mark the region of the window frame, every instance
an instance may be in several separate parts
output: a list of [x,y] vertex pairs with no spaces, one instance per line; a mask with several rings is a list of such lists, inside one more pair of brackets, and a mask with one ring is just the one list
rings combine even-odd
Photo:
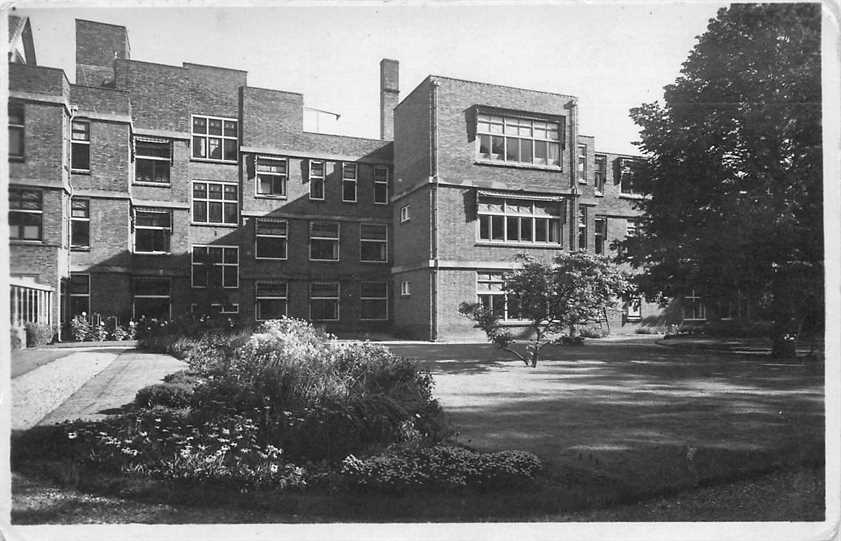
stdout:
[[[70,167],[71,173],[80,173],[85,174],[91,172],[91,156],[90,150],[91,144],[90,140],[91,136],[91,123],[89,119],[80,118],[71,120],[71,144]],[[87,168],[78,167],[74,167],[74,162],[73,157],[75,154],[74,149],[77,147],[85,147],[87,156]],[[77,130],[73,128],[76,124],[85,126],[84,132],[86,136],[86,139],[75,138]]]
[[[341,320],[341,283],[338,281],[312,281],[309,285],[309,317],[310,321],[323,321],[332,322]],[[313,311],[313,300],[330,300],[335,301],[336,305],[335,311],[336,317],[333,319],[315,319],[312,317]],[[336,288],[336,297],[313,297],[313,284],[335,284]]]
[[[254,157],[255,193],[255,198],[276,199],[287,199],[288,195],[289,158],[260,155]],[[261,176],[276,178],[280,180],[280,184],[282,188],[281,193],[277,194],[273,192],[269,193],[264,193],[260,191],[261,185]],[[273,162],[282,163],[284,171],[283,173],[267,172],[260,172],[260,160]]]
[[[210,308],[212,313],[222,315],[234,315],[239,314],[239,303],[231,303],[227,304],[217,303],[210,303]],[[233,308],[232,310],[225,310],[229,306]],[[217,311],[213,313],[214,307],[218,307]]]
[[401,280],[401,297],[406,297],[411,296],[411,282],[408,280]]
[[[337,262],[341,260],[341,222],[334,221],[313,220],[309,222],[309,238],[308,242],[309,248],[308,253],[309,261],[332,262]],[[320,241],[334,241],[336,246],[335,250],[336,256],[334,259],[323,259],[313,258],[312,255],[313,240]],[[319,224],[335,224],[336,228],[336,237],[313,236],[313,226],[318,223]]]
[[[171,180],[173,157],[172,139],[162,139],[158,141],[150,141],[151,138],[144,136],[134,136],[134,174],[133,183],[139,185],[163,187],[167,187],[171,186]],[[166,169],[167,173],[165,182],[161,182],[154,180],[138,180],[138,176],[137,172],[140,162],[151,162],[153,167],[153,173],[152,178],[154,179],[156,175],[158,164],[166,164]],[[169,154],[169,158],[147,155],[142,155],[139,150],[140,144],[161,145],[166,145]]]
[[[390,171],[388,167],[384,165],[375,165],[373,168],[373,205],[389,205],[389,191]],[[378,187],[384,188],[385,192],[385,199],[381,201],[377,199]],[[378,172],[384,172],[384,176],[378,177]]]
[[[498,284],[501,288],[505,278],[505,271],[495,270],[477,270],[475,273],[475,282],[474,289],[476,293],[477,302],[483,307],[486,305],[482,302],[482,296],[501,296],[503,304],[502,315],[499,319],[503,322],[508,323],[526,323],[530,320],[522,318],[509,318],[509,303],[508,294],[501,289],[498,291],[480,289],[480,284]],[[488,275],[488,278],[483,279],[481,275]]]
[[[67,282],[68,304],[68,316],[71,320],[76,315],[84,315],[85,317],[89,317],[91,313],[90,305],[91,289],[91,277],[90,273],[79,273],[71,272],[70,277]],[[82,276],[86,277],[87,289],[87,293],[73,293],[73,283],[72,278],[75,276]],[[87,298],[86,302],[87,310],[82,311],[80,314],[74,314],[72,309],[73,305],[72,298],[75,297]]]
[[[255,236],[254,253],[255,260],[282,261],[288,260],[288,251],[289,225],[287,219],[279,219],[267,217],[256,217],[254,225]],[[270,257],[260,256],[259,243],[259,238],[278,238],[283,239],[284,253],[283,257]],[[269,234],[265,233],[261,234],[259,228],[261,221],[265,223],[284,224],[285,233],[283,235],[277,234]]]
[[410,221],[410,212],[409,208],[410,206],[411,205],[408,204],[404,205],[400,208],[400,223],[404,223]]
[[[198,161],[229,164],[235,164],[239,163],[239,120],[235,118],[206,115],[191,114],[190,127],[191,131],[190,146],[191,144],[190,159],[194,161]],[[209,142],[210,139],[220,139],[221,158],[213,158],[209,157],[210,153]],[[225,141],[231,141],[235,141],[236,158],[232,160],[225,159]],[[218,120],[222,122],[222,133],[218,134],[210,134],[210,120]],[[196,138],[203,139],[206,157],[196,156]],[[206,123],[206,131],[202,133],[195,132],[195,121],[197,118],[204,119]],[[225,135],[225,122],[233,122],[236,126],[236,136]]]
[[[70,246],[71,250],[82,251],[86,251],[90,249],[90,198],[71,197],[70,227],[71,225],[70,238],[71,239]],[[84,224],[87,228],[87,244],[74,244],[74,231],[78,223],[79,228]],[[73,204],[78,202],[85,202],[84,206],[85,216],[81,217],[74,216],[76,210]]]
[[[345,203],[358,203],[358,180],[359,164],[355,162],[342,162],[342,184],[341,188],[342,196],[341,202]],[[345,194],[345,187],[347,183],[352,184],[354,199],[346,199]],[[353,176],[346,176],[346,168],[352,167]]]
[[[361,222],[359,232],[360,244],[359,246],[360,262],[365,263],[388,263],[389,257],[389,252],[388,247],[389,241],[388,224],[382,223],[369,223]],[[363,245],[366,243],[373,243],[384,246],[383,255],[384,253],[384,258],[380,260],[363,259]],[[382,227],[385,232],[385,239],[380,239],[366,238],[363,232],[366,226]]]
[[[132,276],[132,298],[131,303],[132,315],[132,319],[137,320],[138,318],[135,299],[167,299],[167,321],[172,320],[172,280],[168,277],[142,276]],[[168,294],[166,295],[157,294],[145,295],[137,295],[136,291],[137,289],[137,282],[145,280],[166,280],[168,289]]]
[[[542,118],[525,114],[520,114],[479,109],[476,115],[476,132],[475,154],[477,162],[487,164],[502,164],[512,166],[542,168],[557,170],[562,170],[563,159],[564,121],[560,119]],[[519,157],[522,153],[523,147],[521,140],[526,140],[530,142],[531,154],[531,161],[508,160],[509,148],[509,138],[517,140],[517,153]],[[544,144],[546,151],[545,163],[538,162],[537,152],[538,142]],[[501,158],[494,158],[494,138],[502,138]],[[550,145],[555,145],[555,164],[550,158]],[[488,149],[487,156],[482,152],[483,138],[487,139]],[[557,130],[557,139],[551,139],[547,133]],[[547,134],[542,138],[536,135],[536,131],[542,131]],[[517,134],[508,133],[509,125],[512,131],[516,128]],[[529,130],[530,135],[519,133],[525,129]],[[494,131],[493,125],[499,127],[499,131]],[[557,127],[553,131],[552,126]]]
[[[148,207],[133,207],[132,212],[132,223],[133,227],[132,244],[133,253],[145,255],[166,255],[171,253],[171,237],[173,234],[173,214],[172,209]],[[137,237],[138,230],[151,231],[163,231],[168,232],[167,241],[168,250],[163,251],[142,251],[138,250]],[[169,227],[159,226],[138,225],[139,221],[137,216],[139,212],[142,213],[150,213],[168,215]]]
[[[476,225],[476,243],[486,244],[561,249],[563,249],[563,226],[567,203],[563,200],[553,201],[546,201],[534,199],[498,196],[485,196],[502,202],[502,211],[489,210],[483,209],[481,201],[477,200]],[[560,213],[552,215],[545,215],[536,213],[536,203],[551,203],[558,206]],[[502,239],[495,239],[493,233],[494,216],[502,219]],[[537,241],[538,220],[545,220],[545,233],[547,241]],[[530,209],[528,213],[513,212],[508,207],[514,207],[516,203],[530,203]],[[522,229],[523,219],[531,221],[530,240],[523,240]],[[509,239],[509,220],[516,220],[518,239]],[[483,218],[487,219],[488,238],[482,237]],[[557,240],[554,242],[547,240],[552,236],[553,226]],[[515,206],[521,209],[521,204]]]
[[604,188],[606,184],[607,172],[607,155],[603,154],[595,154],[594,161],[594,192],[596,196],[604,196]]
[[642,318],[642,312],[641,308],[642,304],[642,299],[639,297],[635,297],[626,303],[625,310],[625,319],[628,321],[640,321]]
[[[201,226],[226,227],[239,227],[240,223],[240,191],[238,183],[234,182],[202,180],[193,180],[190,187],[190,214],[191,224]],[[235,222],[225,222],[225,204],[232,204],[230,200],[225,200],[225,187],[233,187],[236,191],[236,197],[233,203],[236,207],[235,218]],[[210,207],[211,203],[220,203],[222,206],[222,222],[210,222]],[[195,206],[197,202],[204,202],[205,216],[208,221],[197,221],[196,218]],[[221,186],[221,193],[222,199],[210,199],[210,185],[216,185]],[[196,197],[195,189],[197,184],[205,184],[206,197]]]
[[[360,321],[389,321],[389,306],[388,283],[387,281],[373,281],[368,280],[360,282]],[[384,302],[385,308],[385,317],[369,318],[363,317],[363,310],[362,308],[366,301]],[[363,296],[363,284],[373,284],[382,285],[386,296],[380,297]]]
[[588,180],[587,176],[588,170],[587,163],[588,145],[583,143],[578,143],[576,147],[576,173],[578,184],[587,184]]
[[[9,158],[10,161],[24,161],[26,153],[25,136],[25,127],[26,123],[25,112],[25,103],[10,100],[8,104],[8,114]],[[11,143],[13,139],[12,133],[18,133],[20,144],[20,154],[12,154]],[[18,122],[13,122],[13,120],[19,120]]]
[[[205,285],[196,285],[195,280],[195,266],[207,264],[203,262],[197,262],[195,258],[196,248],[204,248],[208,249],[208,255],[210,248],[218,248],[222,249],[222,253],[221,262],[211,262],[212,266],[221,266],[221,280],[220,289],[239,289],[239,269],[240,263],[239,250],[239,246],[233,245],[197,244],[192,244],[190,250],[190,281],[192,289],[208,289],[209,276],[206,276],[206,281]],[[225,286],[226,267],[235,267],[236,285],[230,286]],[[225,263],[225,249],[231,249],[235,250],[236,256],[236,263]]]
[[[323,160],[311,160],[308,161],[308,181],[310,185],[309,188],[309,200],[318,201],[326,201],[326,162]],[[313,197],[313,190],[314,182],[318,182],[321,187],[321,197]],[[313,165],[320,164],[321,166],[321,174],[319,175],[313,173]]]
[[589,235],[588,226],[588,219],[589,219],[587,206],[583,205],[579,205],[578,209],[577,230],[578,235],[577,248],[578,251],[587,251],[588,247],[588,233]]
[[[688,294],[683,295],[681,306],[681,314],[683,321],[688,321],[692,322],[699,321],[707,321],[706,310],[706,306],[703,301],[703,296],[698,294],[694,288],[690,290]],[[692,311],[692,317],[687,317],[687,308],[690,304],[693,306]],[[701,317],[694,317],[699,315]]]
[[[284,308],[282,316],[288,316],[289,289],[287,281],[256,280],[255,283],[255,305],[254,312],[256,321],[266,321],[277,318],[265,318],[261,317],[260,302],[262,300],[275,301],[282,300]],[[273,284],[274,286],[282,284],[284,289],[284,295],[280,296],[260,294],[260,284]]]
[[[10,234],[8,240],[18,242],[44,242],[44,236],[43,218],[44,206],[43,190],[26,188],[10,187],[8,191],[9,195],[9,209],[8,214],[9,228]],[[34,216],[38,217],[38,238],[27,238],[24,236],[12,236],[12,231],[17,228],[18,233],[22,233],[24,227],[27,227],[26,223],[22,226],[18,224],[14,225],[11,224],[13,214]],[[17,201],[23,202],[24,199],[23,194],[27,192],[38,195],[38,209],[13,208],[13,203]],[[11,192],[19,192],[20,196],[13,198]]]
[[603,215],[595,215],[594,220],[594,253],[598,255],[605,255],[605,246],[607,239],[607,216]]
[[[644,195],[639,192],[632,189],[633,180],[632,165],[636,160],[632,158],[622,157],[618,159],[618,172],[619,178],[620,196],[636,198],[640,198]],[[626,178],[628,182],[627,187],[630,189],[626,189]]]

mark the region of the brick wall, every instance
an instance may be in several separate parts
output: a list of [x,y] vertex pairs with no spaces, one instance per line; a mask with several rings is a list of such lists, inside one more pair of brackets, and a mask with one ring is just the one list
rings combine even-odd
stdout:
[[132,117],[135,128],[186,132],[190,132],[190,118],[189,114],[190,86],[189,72],[186,68],[137,61],[115,60],[116,87],[129,91],[132,105]]
[[90,247],[86,250],[72,250],[72,272],[85,272],[93,269],[112,270],[116,272],[127,272],[131,264],[130,247],[131,240],[129,203],[128,199],[117,199],[93,197],[89,199],[90,231]]
[[71,180],[75,190],[100,190],[128,194],[130,168],[129,125],[126,123],[105,121],[90,119],[90,171],[86,173],[72,173]]
[[189,79],[189,93],[190,99],[188,108],[191,114],[217,116],[239,119],[239,89],[247,84],[247,75],[246,71],[187,63],[182,65],[187,71]]
[[24,160],[9,161],[9,171],[10,179],[28,179],[43,184],[50,184],[58,187],[63,185],[63,172],[64,139],[63,130],[65,115],[62,106],[40,102],[17,102],[24,105]]
[[430,174],[429,167],[429,148],[430,126],[429,122],[430,96],[430,82],[427,78],[403,100],[394,110],[394,139],[395,165],[395,196],[422,183],[427,183]]
[[77,85],[70,85],[70,102],[79,107],[80,111],[112,115],[123,115],[128,116],[130,112],[129,93],[123,90],[118,90],[107,88],[90,87]]
[[38,66],[27,64],[9,63],[9,92],[25,92],[49,95],[64,98],[68,96],[69,83],[64,73],[61,69]]
[[286,92],[249,87],[243,87],[242,92],[242,113],[243,121],[242,132],[243,136],[242,145],[247,146],[272,147],[281,137],[299,134],[303,131],[303,95],[298,93]]
[[[430,294],[429,285],[431,272],[428,268],[404,272],[398,272],[392,275],[392,290],[394,295],[393,310],[393,331],[396,336],[413,339],[430,339],[430,333],[429,313],[430,307]],[[404,279],[410,283],[410,296],[401,296],[401,283]]]

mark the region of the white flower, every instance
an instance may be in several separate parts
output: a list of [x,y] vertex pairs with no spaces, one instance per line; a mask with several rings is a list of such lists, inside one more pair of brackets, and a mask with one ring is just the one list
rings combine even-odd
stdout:
[[78,435],[76,432],[69,432],[67,435],[68,439],[76,439]]

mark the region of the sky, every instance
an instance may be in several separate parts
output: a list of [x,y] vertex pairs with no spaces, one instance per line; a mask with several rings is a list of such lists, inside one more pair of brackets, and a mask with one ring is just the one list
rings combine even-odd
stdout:
[[391,2],[360,5],[301,5],[278,7],[226,7],[84,8],[20,7],[14,12],[31,17],[39,65],[63,68],[74,83],[75,19],[80,18],[127,26],[133,59],[173,65],[189,62],[248,70],[248,85],[303,93],[305,105],[342,114],[339,121],[330,131],[345,135],[379,138],[379,62],[383,57],[399,60],[401,99],[430,74],[579,96],[580,134],[595,136],[597,150],[634,154],[638,131],[628,114],[630,108],[662,98],[662,88],[675,80],[686,57],[723,3],[568,3],[515,5],[483,4],[450,6],[443,4],[401,4]]

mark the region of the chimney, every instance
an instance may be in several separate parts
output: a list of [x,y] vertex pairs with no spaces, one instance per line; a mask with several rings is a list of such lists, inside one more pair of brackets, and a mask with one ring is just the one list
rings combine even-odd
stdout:
[[394,132],[394,109],[398,103],[399,99],[399,61],[388,59],[382,59],[380,63],[380,115],[381,119],[380,128],[380,137],[384,140],[393,140]]
[[112,86],[114,78],[114,59],[130,59],[130,47],[126,27],[80,19],[76,19],[76,84],[88,86]]

